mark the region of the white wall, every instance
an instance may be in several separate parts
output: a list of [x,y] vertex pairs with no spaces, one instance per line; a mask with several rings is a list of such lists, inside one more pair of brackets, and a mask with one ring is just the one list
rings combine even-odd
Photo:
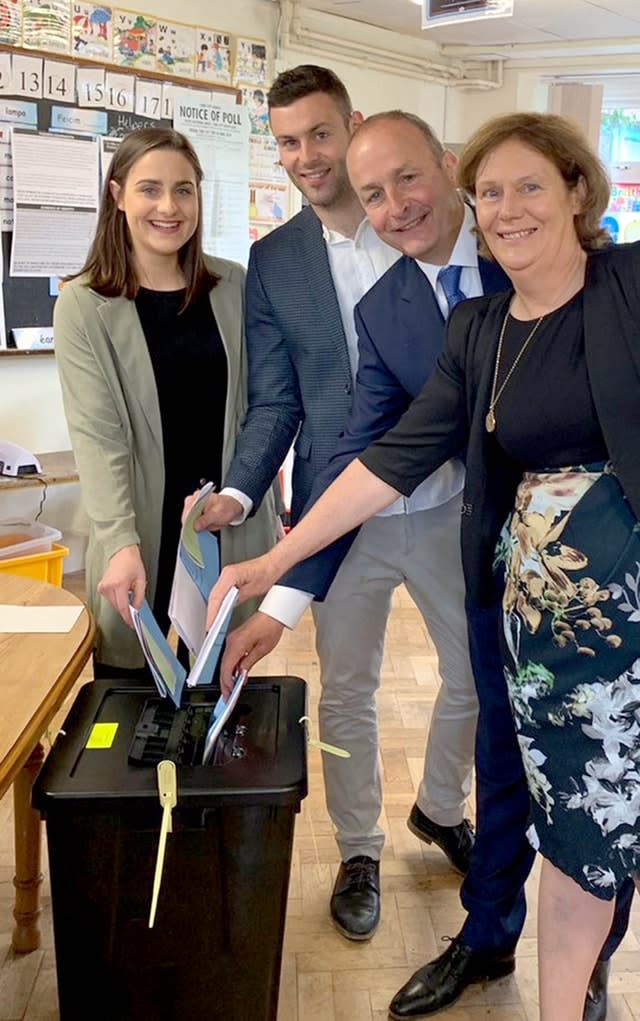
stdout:
[[450,143],[464,143],[478,126],[490,118],[517,110],[533,110],[541,112],[547,109],[548,86],[542,79],[541,73],[513,70],[505,70],[502,88],[493,91],[471,92],[453,88],[447,89],[447,112],[444,139]]
[[69,449],[70,443],[62,406],[62,402],[54,356],[46,355],[3,355],[0,359],[0,437],[22,445],[34,452],[44,452]]

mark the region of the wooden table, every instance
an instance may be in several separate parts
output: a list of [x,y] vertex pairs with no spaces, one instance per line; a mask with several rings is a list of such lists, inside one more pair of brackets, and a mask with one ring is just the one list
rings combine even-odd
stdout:
[[[76,681],[91,652],[95,627],[89,611],[85,607],[73,629],[65,634],[0,634],[0,798],[13,783],[15,820],[15,924],[12,940],[14,950],[24,953],[37,949],[40,944],[39,917],[41,826],[39,814],[31,807],[31,788],[45,755],[40,739]],[[33,605],[77,605],[81,602],[71,593],[46,583],[0,573],[0,604]]]

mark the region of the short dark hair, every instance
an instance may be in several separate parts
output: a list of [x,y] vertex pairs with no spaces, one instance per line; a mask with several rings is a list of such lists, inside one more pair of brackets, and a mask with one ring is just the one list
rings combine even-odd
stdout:
[[[580,245],[587,251],[609,246],[612,238],[599,222],[609,202],[610,184],[605,168],[577,124],[557,114],[530,112],[518,112],[494,118],[479,127],[466,144],[460,157],[458,172],[459,186],[475,198],[476,179],[480,166],[494,149],[506,142],[517,141],[539,153],[555,166],[569,190],[575,189],[582,178],[584,182],[586,195],[581,211],[574,217],[575,228]],[[492,256],[481,237],[481,254]]]
[[332,70],[316,65],[300,65],[280,73],[272,84],[267,97],[269,110],[288,106],[296,101],[314,93],[320,92],[330,96],[336,103],[346,122],[354,111],[346,87]]
[[180,153],[192,166],[197,181],[198,221],[196,230],[177,255],[186,281],[184,308],[204,292],[208,293],[220,278],[207,267],[202,249],[202,205],[201,184],[203,173],[198,157],[189,140],[182,134],[170,128],[152,127],[133,131],[124,137],[115,152],[109,170],[109,178],[104,184],[95,236],[83,268],[67,279],[86,274],[86,285],[107,297],[122,296],[134,299],[138,293],[140,282],[135,271],[126,217],[111,192],[110,182],[114,181],[122,187],[135,163],[149,152],[156,150],[169,150]]
[[429,124],[417,115],[397,109],[381,112],[371,115],[364,120],[352,137],[351,141],[357,137],[362,137],[362,132],[375,125],[387,121],[404,122],[414,126],[424,137],[435,160],[439,165],[445,153],[444,147]]

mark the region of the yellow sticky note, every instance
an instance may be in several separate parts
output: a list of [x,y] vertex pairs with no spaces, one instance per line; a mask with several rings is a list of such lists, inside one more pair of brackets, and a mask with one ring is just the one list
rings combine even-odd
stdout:
[[114,741],[119,724],[116,722],[112,723],[95,723],[93,726],[87,742],[86,747],[90,749],[107,749],[111,747]]

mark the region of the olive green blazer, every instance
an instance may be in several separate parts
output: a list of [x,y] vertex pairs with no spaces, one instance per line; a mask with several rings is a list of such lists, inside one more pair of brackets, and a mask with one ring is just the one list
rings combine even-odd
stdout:
[[[104,298],[77,278],[64,286],[54,309],[55,352],[67,421],[80,478],[83,505],[89,522],[86,574],[88,601],[98,626],[97,660],[126,668],[141,666],[144,661],[134,632],[128,628],[108,602],[97,594],[97,586],[111,557],[126,545],[139,544],[147,575],[147,598],[151,604],[155,594],[165,476],[160,412],[152,364],[134,301],[124,297]],[[209,295],[227,357],[228,381],[222,459],[223,478],[233,456],[236,439],[246,415],[246,354],[244,340],[244,271],[240,265],[216,258],[209,258],[210,268],[222,278]],[[271,489],[257,512],[242,525],[221,530],[221,562],[234,562],[259,555],[272,546],[276,538],[276,500]],[[244,604],[236,613],[236,624],[256,606]]]

